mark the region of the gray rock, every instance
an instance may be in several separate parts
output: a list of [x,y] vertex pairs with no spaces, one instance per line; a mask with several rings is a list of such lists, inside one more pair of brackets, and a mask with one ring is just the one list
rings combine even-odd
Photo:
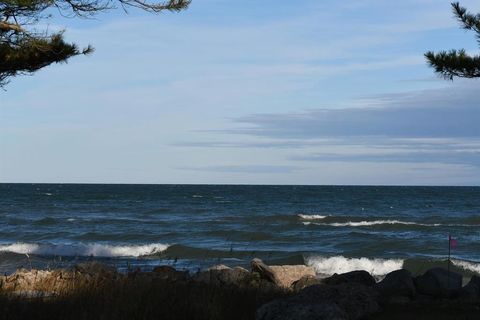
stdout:
[[411,298],[415,296],[416,292],[415,285],[410,271],[403,269],[401,269],[388,273],[383,280],[375,285],[374,287],[383,297],[388,298],[393,297],[391,296],[409,297]]
[[290,288],[293,283],[304,277],[315,277],[316,275],[314,268],[303,265],[285,265],[283,266],[270,266],[270,268],[274,273],[279,285],[284,288]]
[[336,286],[324,285],[313,285],[302,290],[294,296],[272,302],[260,308],[257,313],[257,320],[283,319],[351,319],[349,320],[361,319],[371,314],[379,311],[376,292],[373,289],[360,284],[352,283],[344,283]]
[[339,274],[335,274],[330,277],[323,280],[323,283],[330,285],[336,285],[344,283],[356,283],[361,284],[367,286],[373,286],[376,282],[374,278],[367,271],[361,270],[356,271],[352,271],[347,273]]
[[462,277],[460,274],[438,267],[430,269],[424,274],[415,278],[414,282],[416,289],[419,293],[436,297],[452,297],[461,289],[462,285]]
[[297,303],[286,301],[276,300],[259,308],[256,313],[256,320],[349,320],[348,315],[334,303],[320,303],[316,304],[306,303]]

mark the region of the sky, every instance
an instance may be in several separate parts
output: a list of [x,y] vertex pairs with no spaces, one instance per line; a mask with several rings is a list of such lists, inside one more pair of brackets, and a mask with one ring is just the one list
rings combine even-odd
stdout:
[[[126,14],[121,10],[100,14],[94,19],[66,19],[57,14],[43,24],[50,30],[65,29],[65,38],[82,46],[93,45],[96,50],[92,55],[72,58],[67,64],[51,65],[32,76],[16,77],[0,94],[0,182],[51,183],[132,183],[374,185],[480,185],[480,80],[444,80],[435,75],[422,56],[426,51],[462,48],[473,54],[479,51],[473,33],[460,29],[452,14],[449,0],[414,0],[396,1],[372,0],[318,1],[193,0],[189,9],[179,13],[167,12],[157,15],[131,10]],[[465,0],[461,3],[474,12],[480,12],[480,1]]]

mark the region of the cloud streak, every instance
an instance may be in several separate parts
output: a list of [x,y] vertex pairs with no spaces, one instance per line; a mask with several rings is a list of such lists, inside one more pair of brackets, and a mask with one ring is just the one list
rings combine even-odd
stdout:
[[411,93],[384,95],[361,100],[361,104],[373,105],[373,107],[334,109],[316,109],[300,113],[266,114],[255,114],[235,119],[235,122],[249,125],[244,128],[229,130],[230,133],[235,133],[282,139],[288,138],[309,139],[332,137],[365,137],[418,138],[439,138],[480,137],[480,128],[478,124],[480,117],[480,109],[478,105],[480,98],[480,92],[477,82],[473,84]]

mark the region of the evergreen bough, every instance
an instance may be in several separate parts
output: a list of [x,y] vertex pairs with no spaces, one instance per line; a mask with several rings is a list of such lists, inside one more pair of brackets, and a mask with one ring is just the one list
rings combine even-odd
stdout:
[[65,62],[72,56],[90,54],[94,49],[90,46],[80,49],[76,44],[64,42],[63,32],[50,33],[46,31],[39,31],[35,27],[40,21],[49,18],[53,9],[57,9],[62,16],[89,18],[100,12],[113,9],[119,6],[126,10],[130,7],[139,8],[152,13],[158,13],[165,10],[178,11],[187,8],[191,0],[173,0],[156,2],[147,0],[0,0],[0,87],[4,86],[11,77],[24,74],[31,74],[38,70],[51,64]]
[[[449,51],[441,51],[437,53],[430,51],[424,54],[430,66],[434,68],[435,72],[447,79],[453,80],[454,77],[471,78],[476,78],[480,77],[480,55],[468,55],[464,49],[457,50],[453,49]],[[480,45],[480,13],[477,14],[473,14],[469,12],[457,2],[451,4],[455,15],[461,24],[463,29],[475,31],[478,44]]]

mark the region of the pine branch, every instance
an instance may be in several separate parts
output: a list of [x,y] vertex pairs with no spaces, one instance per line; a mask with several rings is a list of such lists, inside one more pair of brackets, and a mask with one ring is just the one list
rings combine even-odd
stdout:
[[69,44],[65,42],[61,33],[57,33],[48,38],[31,38],[27,36],[19,38],[15,44],[3,43],[0,44],[0,87],[7,82],[7,78],[16,76],[22,74],[30,74],[53,63],[60,63],[65,62],[70,58],[74,56],[91,53],[94,49],[89,46],[83,50],[79,50],[75,44]]
[[480,77],[480,56],[470,56],[465,53],[465,50],[457,50],[443,51],[436,53],[430,51],[425,54],[425,56],[430,66],[434,68],[435,72],[447,79],[453,80],[454,77],[469,78],[475,78]]
[[114,9],[116,5],[120,5],[124,8],[133,7],[157,14],[162,11],[179,11],[187,8],[192,0],[78,0],[0,0],[0,88],[7,83],[9,78],[23,74],[30,74],[53,63],[67,62],[69,58],[79,55],[91,53],[94,49],[89,46],[81,51],[75,44],[68,44],[63,39],[62,33],[50,34],[46,31],[42,33],[30,30],[29,27],[35,25],[42,19],[50,17],[45,11],[50,8],[57,8],[62,15],[66,16],[87,18],[110,9]]
[[[464,49],[459,50],[441,51],[437,53],[430,51],[424,54],[428,63],[434,70],[438,74],[446,79],[452,80],[456,77],[465,78],[476,78],[480,77],[480,56],[476,55],[472,56],[467,54]],[[467,9],[461,6],[459,2],[451,3],[453,12],[456,17],[461,24],[463,29],[470,30],[476,32],[476,36],[480,45],[480,14],[473,14],[467,11]]]
[[466,8],[461,6],[459,2],[451,3],[453,11],[454,14],[462,25],[463,28],[469,30],[474,30],[475,32],[480,33],[480,14],[476,14],[476,15],[469,12],[468,12]]

